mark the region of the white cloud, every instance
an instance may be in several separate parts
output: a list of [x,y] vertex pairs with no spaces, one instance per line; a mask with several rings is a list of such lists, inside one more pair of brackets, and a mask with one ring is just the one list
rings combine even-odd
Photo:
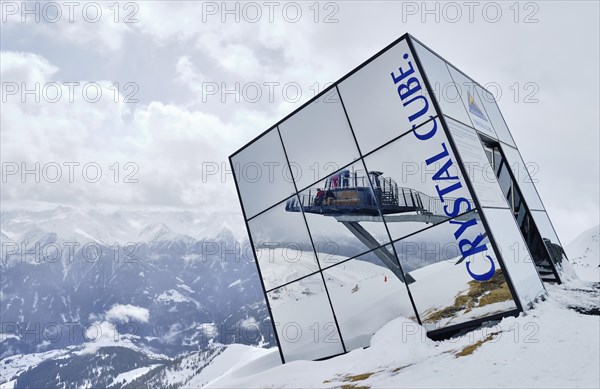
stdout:
[[[535,161],[541,166],[538,188],[562,239],[568,241],[582,229],[598,223],[598,42],[598,4],[590,1],[568,6],[559,2],[539,3],[538,23],[515,23],[509,5],[502,4],[504,15],[501,23],[485,23],[478,7],[474,23],[468,22],[465,7],[460,23],[432,22],[433,14],[423,24],[419,13],[402,22],[402,3],[386,2],[375,7],[359,2],[338,3],[337,24],[314,23],[309,3],[302,3],[304,15],[299,23],[284,22],[278,9],[274,24],[265,19],[255,24],[244,21],[222,23],[218,14],[203,22],[202,5],[194,3],[141,2],[135,24],[114,23],[108,16],[101,24],[25,25],[12,19],[3,28],[3,33],[19,31],[22,38],[3,41],[17,51],[26,46],[30,51],[46,53],[51,62],[36,54],[2,52],[2,80],[55,80],[60,59],[75,60],[95,49],[105,60],[89,69],[64,66],[62,80],[75,68],[78,75],[91,73],[105,76],[110,64],[116,64],[120,71],[129,71],[130,60],[142,50],[155,61],[135,71],[151,79],[155,64],[167,61],[172,72],[164,75],[174,86],[170,94],[187,98],[175,104],[158,89],[154,98],[135,106],[111,103],[4,104],[1,119],[3,161],[99,161],[106,172],[101,185],[77,184],[32,185],[11,183],[2,189],[2,201],[24,200],[93,205],[104,203],[130,205],[200,207],[237,212],[237,199],[230,180],[224,185],[214,176],[202,181],[202,162],[226,163],[227,155],[300,104],[282,103],[280,98],[266,106],[220,103],[214,105],[197,104],[201,81],[228,82],[298,82],[304,87],[336,79],[407,30],[480,82],[496,81],[504,88],[500,105],[526,161]],[[134,161],[139,164],[139,184],[113,184],[107,165],[116,162]],[[523,83],[531,81],[539,84],[539,103],[525,105]],[[60,48],[68,47],[71,51],[51,51],[48,37]],[[516,81],[519,81],[519,102],[513,102]],[[303,101],[311,96],[305,89]],[[321,9],[320,21],[326,13]],[[569,150],[560,149],[568,143]]]
[[[3,52],[2,79],[8,81],[35,80],[43,87],[51,82],[57,82],[64,96],[54,104],[42,98],[38,104],[32,96],[27,96],[24,104],[20,95],[8,96],[8,101],[3,106],[1,143],[3,162],[17,164],[19,170],[16,174],[5,177],[8,185],[3,185],[2,201],[18,202],[27,200],[86,206],[104,204],[139,206],[199,207],[209,204],[214,211],[235,209],[237,201],[231,175],[227,175],[222,171],[228,168],[227,155],[250,136],[243,134],[251,123],[260,122],[260,127],[268,125],[264,117],[249,113],[250,123],[240,116],[232,116],[230,123],[225,123],[216,115],[171,104],[155,102],[131,108],[120,92],[116,97],[111,81],[79,81],[81,86],[95,82],[101,87],[102,99],[96,103],[87,102],[82,95],[82,87],[76,87],[72,103],[68,99],[68,87],[53,77],[57,69],[41,56],[28,53]],[[181,58],[178,65],[183,79],[196,77],[187,58]],[[98,182],[94,183],[96,168],[90,168],[84,178],[83,166],[90,163],[99,165],[102,174]],[[202,169],[210,164],[219,170],[214,175],[203,177]],[[73,172],[73,182],[69,182],[69,161],[78,163]],[[58,182],[49,182],[56,177],[54,165],[59,165],[62,176]],[[24,168],[38,170],[38,175],[21,176]],[[139,182],[124,182],[129,174],[131,178]]]
[[201,331],[203,334],[205,336],[212,339],[217,337],[219,332],[218,330],[218,326],[214,323],[202,323],[201,325],[196,328]]
[[205,78],[201,73],[200,74],[194,66],[189,56],[182,56],[177,60],[176,68],[177,80],[184,84],[189,87],[191,83],[193,88]]
[[259,328],[259,324],[254,317],[250,317],[240,321],[239,325],[242,329],[249,330],[258,330]]
[[120,337],[117,327],[113,324],[107,321],[96,321],[86,326],[85,337],[88,341],[84,345],[84,347],[77,353],[81,355],[88,355],[96,353],[100,348],[119,345]]
[[13,82],[32,84],[38,82],[45,82],[51,78],[59,69],[51,64],[48,60],[40,55],[34,53],[20,52],[2,51],[2,61],[0,61],[0,69],[4,83]]
[[[139,4],[132,2],[124,3],[86,1],[88,2],[30,2],[14,3],[16,8],[4,4],[3,12],[7,7],[11,8],[6,15],[6,23],[2,23],[4,33],[8,31],[21,31],[27,28],[27,34],[40,37],[51,36],[56,40],[76,45],[82,48],[99,52],[115,52],[122,49],[126,34],[136,31],[138,22]],[[130,4],[127,8],[124,4]]]
[[150,314],[148,309],[128,304],[115,304],[107,311],[105,316],[107,321],[114,321],[121,322],[136,321],[144,323],[148,322]]

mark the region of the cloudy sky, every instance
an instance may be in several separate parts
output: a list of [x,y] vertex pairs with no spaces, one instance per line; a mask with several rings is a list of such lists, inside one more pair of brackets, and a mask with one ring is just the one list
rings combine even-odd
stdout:
[[409,32],[496,94],[500,107],[526,162],[537,163],[537,188],[564,242],[599,222],[599,7],[597,1],[507,2],[396,2],[392,1],[284,2],[207,2],[175,1],[26,3],[2,1],[1,43],[2,107],[1,118],[2,208],[34,208],[58,206],[132,208],[208,209],[237,221],[240,211],[227,161],[228,155],[405,32]]

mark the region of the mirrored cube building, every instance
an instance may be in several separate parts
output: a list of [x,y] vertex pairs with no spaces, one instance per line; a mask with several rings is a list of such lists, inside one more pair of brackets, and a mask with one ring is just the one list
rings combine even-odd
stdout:
[[371,336],[394,317],[407,317],[422,325],[433,339],[446,337],[458,331],[529,309],[534,301],[545,294],[544,281],[559,283],[571,274],[570,265],[521,156],[492,94],[411,36],[404,35],[232,155],[230,161],[258,269],[283,361],[324,359],[369,345]]

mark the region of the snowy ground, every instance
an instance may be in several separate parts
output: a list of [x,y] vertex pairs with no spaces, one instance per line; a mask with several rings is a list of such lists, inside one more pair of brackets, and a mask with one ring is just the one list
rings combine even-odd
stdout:
[[584,280],[596,281],[600,280],[600,226],[597,226],[584,232],[571,243],[567,246],[566,251],[573,266],[579,277]]
[[[371,345],[329,360],[318,362],[300,360],[281,365],[277,348],[266,349],[236,344],[227,346],[217,355],[192,354],[166,370],[164,380],[155,382],[154,387],[219,388],[238,388],[323,387],[327,388],[410,387],[464,388],[495,387],[581,387],[600,388],[600,230],[596,227],[585,232],[565,249],[579,277],[561,285],[546,284],[548,298],[517,318],[508,318],[493,326],[482,328],[450,340],[435,342],[425,337],[425,330],[405,315],[411,311],[408,307],[385,305],[390,294],[397,295],[406,288],[386,268],[362,261],[349,261],[345,265],[325,270],[325,282],[330,283],[331,298],[353,303],[340,309],[339,321],[347,339],[353,339],[349,328],[357,328],[357,334],[377,332],[371,339],[357,337],[354,341]],[[113,345],[109,337],[79,347],[42,353],[14,356],[0,367],[1,377],[13,377],[47,359],[64,359],[70,354],[93,353],[100,347]],[[308,277],[306,281],[283,288],[277,294],[278,298],[305,299],[313,314],[322,281],[317,282]],[[426,278],[435,278],[438,273],[448,274],[445,261],[411,272],[417,280],[415,287]],[[151,366],[134,369],[114,377],[111,387],[117,388],[150,370]],[[464,290],[466,280],[455,276],[443,278],[444,283],[452,282],[453,290]],[[300,261],[294,269],[301,273],[306,271],[306,263]],[[449,301],[433,301],[432,309],[446,306]],[[0,384],[0,388],[13,388],[14,380]],[[119,345],[138,350],[134,342],[126,342]],[[280,265],[275,262],[269,272],[281,272]],[[352,294],[354,299],[339,298],[338,294]],[[492,304],[485,309],[497,308]],[[157,356],[146,351],[150,357]]]
[[561,285],[546,285],[549,295],[546,301],[538,303],[535,308],[517,318],[508,318],[493,326],[480,329],[450,340],[435,342],[425,337],[424,330],[409,319],[399,318],[388,323],[371,338],[371,348],[355,350],[342,356],[319,362],[296,361],[281,366],[276,349],[259,349],[243,346],[222,354],[212,362],[216,365],[212,372],[205,370],[197,384],[208,383],[207,387],[253,387],[268,388],[291,387],[344,387],[348,388],[381,387],[527,387],[600,387],[600,272],[598,266],[598,227],[583,234],[566,249],[581,279]]

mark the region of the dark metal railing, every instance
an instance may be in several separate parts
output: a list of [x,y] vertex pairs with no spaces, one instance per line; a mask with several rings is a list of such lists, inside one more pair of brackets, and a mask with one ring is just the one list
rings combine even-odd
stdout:
[[[299,193],[298,200],[294,198],[287,203],[287,208],[293,208],[319,206],[329,206],[325,195],[328,190],[338,193],[342,192],[347,196],[357,199],[360,206],[376,208],[378,204],[383,209],[404,209],[404,212],[415,212],[445,216],[444,207],[452,211],[456,198],[445,198],[443,203],[438,197],[433,197],[411,188],[399,187],[395,181],[388,177],[379,176],[372,176],[370,185],[368,176],[352,172],[344,177],[340,176],[335,186],[330,178],[321,189],[323,192],[320,199],[317,195],[318,191],[315,187]],[[466,211],[466,205],[460,211]],[[365,189],[370,194],[365,196]]]

